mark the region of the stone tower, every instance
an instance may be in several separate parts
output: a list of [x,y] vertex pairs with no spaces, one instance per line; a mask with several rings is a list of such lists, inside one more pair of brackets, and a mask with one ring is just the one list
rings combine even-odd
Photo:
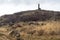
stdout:
[[38,10],[41,10],[40,5],[39,3],[38,6]]

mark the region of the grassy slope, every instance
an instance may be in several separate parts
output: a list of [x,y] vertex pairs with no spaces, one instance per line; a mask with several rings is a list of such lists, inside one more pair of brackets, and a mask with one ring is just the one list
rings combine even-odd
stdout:
[[[27,40],[60,40],[60,21],[47,21],[43,22],[19,22],[18,24],[22,26],[23,27],[17,27],[16,30],[18,30],[20,32],[21,36],[22,39]],[[0,33],[5,34],[5,35],[8,34],[7,36],[8,36],[12,39],[9,35],[9,32],[13,29],[10,27],[4,26],[6,27],[1,27],[0,29]]]

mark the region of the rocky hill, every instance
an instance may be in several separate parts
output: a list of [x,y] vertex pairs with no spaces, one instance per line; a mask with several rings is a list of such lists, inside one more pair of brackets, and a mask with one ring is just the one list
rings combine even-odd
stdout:
[[60,12],[54,11],[42,10],[28,10],[30,11],[25,11],[19,12],[9,15],[5,15],[0,17],[0,25],[5,25],[11,23],[15,23],[23,21],[23,22],[28,21],[43,21],[52,20],[56,20],[54,21],[60,20]]
[[25,11],[19,12],[9,15],[5,15],[0,17],[0,40],[60,40],[60,12],[55,11],[41,10],[28,10],[30,11]]

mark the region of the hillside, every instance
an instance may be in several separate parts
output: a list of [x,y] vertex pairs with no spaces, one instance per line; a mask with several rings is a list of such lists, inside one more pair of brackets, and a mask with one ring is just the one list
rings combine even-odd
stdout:
[[28,11],[16,12],[16,13],[9,15],[4,15],[0,17],[0,40],[60,40],[60,12],[56,11],[40,10],[30,10]]
[[54,11],[42,10],[28,10],[30,11],[25,11],[19,12],[9,15],[5,15],[0,17],[0,25],[5,25],[11,23],[15,23],[23,21],[25,22],[26,21],[43,21],[52,20],[56,20],[54,21],[60,20],[60,12]]

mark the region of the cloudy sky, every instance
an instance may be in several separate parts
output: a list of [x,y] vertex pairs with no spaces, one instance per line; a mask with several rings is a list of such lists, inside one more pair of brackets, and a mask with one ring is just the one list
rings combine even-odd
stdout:
[[1,15],[10,14],[21,11],[32,10],[37,9],[37,4],[40,3],[41,10],[42,9],[49,10],[60,11],[60,0],[0,0],[0,17]]

